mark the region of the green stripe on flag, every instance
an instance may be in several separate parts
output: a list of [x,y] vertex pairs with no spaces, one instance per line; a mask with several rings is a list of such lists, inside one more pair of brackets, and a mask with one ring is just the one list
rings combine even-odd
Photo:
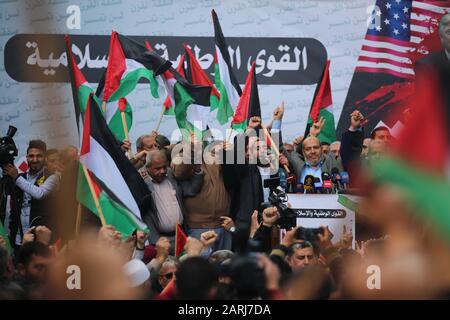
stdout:
[[[322,142],[326,142],[331,143],[336,141],[337,139],[335,125],[334,117],[333,113],[328,110],[328,109],[329,108],[320,110],[319,115],[319,120],[322,116],[325,120],[325,123],[318,138]],[[313,122],[314,121],[310,118],[309,117],[308,124],[312,126]]]
[[233,129],[240,132],[245,132],[246,128],[247,130],[248,124],[248,119],[246,119],[246,120],[240,123],[236,124],[232,124],[232,129]]
[[[103,190],[99,196],[99,203],[102,209],[106,224],[114,226],[118,231],[122,233],[123,238],[128,238],[137,229],[145,232],[149,232],[148,227],[142,222],[132,213],[121,205],[109,197]],[[77,200],[86,207],[98,217],[99,215],[86,178],[83,170],[80,164],[78,172],[77,189]]]
[[[115,136],[118,141],[122,141],[125,140],[125,136],[124,129],[122,121],[121,111],[117,108],[116,112],[114,114],[108,124],[108,126],[111,130]],[[133,117],[132,116],[132,109],[129,103],[127,102],[125,111],[125,117],[127,125],[128,131],[132,130],[131,129]]]
[[388,183],[401,188],[405,193],[409,200],[418,210],[413,211],[419,213],[421,218],[429,219],[435,224],[436,228],[442,232],[450,239],[450,203],[449,199],[450,191],[450,184],[445,178],[411,165],[401,159],[386,158],[371,162],[372,173],[377,181]]
[[[216,87],[220,94],[220,100],[216,104],[212,99],[213,95],[211,95],[211,112],[217,108],[218,108],[217,119],[221,125],[222,125],[228,122],[228,119],[234,115],[234,112],[229,100],[227,91],[223,82],[220,77],[219,65],[217,63],[215,66],[215,83]],[[214,97],[217,102],[217,97],[214,96]]]
[[119,86],[110,97],[108,101],[109,102],[117,101],[121,98],[126,96],[134,90],[137,84],[141,78],[147,79],[150,83],[150,87],[153,98],[159,98],[158,89],[158,81],[156,80],[152,71],[145,68],[140,68],[129,72],[125,77],[121,79]]
[[356,212],[358,211],[358,203],[354,201],[343,195],[339,195],[337,200],[340,204],[348,209],[353,211]]

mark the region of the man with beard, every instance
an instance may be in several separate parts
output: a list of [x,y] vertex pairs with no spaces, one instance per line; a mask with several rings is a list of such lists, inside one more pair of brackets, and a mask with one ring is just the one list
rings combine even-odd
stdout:
[[[269,189],[263,187],[266,179],[278,176],[278,159],[273,159],[273,155],[268,152],[267,144],[260,134],[260,130],[256,129],[253,131],[236,137],[235,145],[226,152],[232,152],[235,157],[235,164],[228,164],[224,165],[224,178],[228,189],[232,191],[231,215],[238,224],[243,222],[250,225],[251,216],[254,211],[259,209],[261,203],[268,200],[269,194]],[[239,155],[242,144],[244,145],[244,153],[245,151],[244,163],[239,163]],[[281,154],[280,157],[285,157]]]

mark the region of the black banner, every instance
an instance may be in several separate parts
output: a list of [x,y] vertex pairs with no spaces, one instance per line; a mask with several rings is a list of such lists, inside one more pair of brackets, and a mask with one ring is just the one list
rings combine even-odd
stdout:
[[[233,67],[239,83],[244,84],[252,62],[256,60],[256,69],[259,84],[288,85],[311,85],[318,82],[327,59],[327,53],[325,47],[318,40],[310,38],[260,38],[228,37],[227,41]],[[17,34],[10,38],[5,46],[4,61],[6,71],[10,77],[19,82],[70,82],[67,71],[67,59],[64,46],[64,35],[52,34]],[[170,36],[164,37],[130,36],[143,44],[147,39],[158,54],[173,62],[174,68],[178,64],[180,55],[185,52],[181,44],[185,43],[189,45],[203,68],[213,81],[214,63],[214,39],[210,37],[176,37]],[[72,50],[79,67],[90,83],[97,83],[106,67],[109,48],[110,35],[71,35],[72,45]]]

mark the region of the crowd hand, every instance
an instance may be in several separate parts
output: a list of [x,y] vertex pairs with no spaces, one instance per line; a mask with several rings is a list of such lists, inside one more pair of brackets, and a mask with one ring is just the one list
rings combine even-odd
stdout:
[[120,232],[116,230],[113,226],[109,225],[107,225],[101,227],[98,235],[98,239],[101,244],[109,246],[117,246],[120,244],[122,236]]
[[150,134],[152,138],[156,138],[158,136],[158,132],[154,130],[152,130],[151,134]]
[[27,230],[27,231],[24,235],[22,240],[22,244],[24,244],[28,242],[32,242],[35,241],[35,231],[36,227],[34,226]]
[[286,232],[286,233],[281,243],[284,247],[290,247],[294,244],[298,243],[302,243],[305,241],[303,240],[296,239],[297,230],[301,227],[300,226],[296,226],[298,227],[293,228]]
[[356,249],[355,251],[359,253],[362,257],[365,257],[367,252],[367,246],[365,241],[361,241],[361,245],[359,245],[358,241],[355,241],[356,245]]
[[364,118],[364,117],[360,111],[356,110],[354,110],[350,115],[351,124],[351,128],[356,130],[356,129],[360,128],[362,122]]
[[296,146],[298,145],[303,141],[304,137],[305,136],[300,136],[296,138],[293,140],[293,145]]
[[147,240],[150,234],[139,230],[137,231],[136,232],[136,248],[140,250],[143,250],[145,247],[145,243]]
[[326,119],[322,117],[320,117],[319,121],[314,123],[313,124],[310,129],[310,135],[317,137],[319,136],[322,129],[326,121]]
[[160,237],[157,241],[155,245],[156,249],[156,259],[162,262],[168,257],[171,245],[169,239],[165,237]]
[[7,244],[6,240],[1,236],[0,237],[0,247],[2,247],[6,248]]
[[328,226],[321,226],[323,232],[318,234],[319,242],[321,248],[324,249],[328,249],[333,247],[331,240],[333,237],[334,236],[329,229]]
[[123,142],[121,146],[122,150],[126,152],[132,151],[131,150],[131,142],[128,140],[123,140]]
[[341,239],[338,244],[338,246],[342,249],[350,249],[352,248],[353,236],[352,232],[347,232],[347,229],[345,225],[344,224]]
[[12,178],[12,179],[16,179],[18,175],[19,175],[18,170],[14,165],[8,163],[8,164],[3,165],[3,169],[4,175],[6,175]]
[[38,241],[46,245],[49,245],[51,239],[52,233],[52,231],[48,228],[45,226],[37,226],[35,230],[36,241]]
[[119,254],[121,255],[124,260],[124,261],[128,261],[132,258],[133,254],[136,244],[136,235],[132,235],[125,240],[126,241],[121,241],[118,245]]
[[266,289],[269,290],[278,290],[279,288],[279,282],[281,275],[280,271],[276,265],[265,255],[264,254],[260,254],[258,259],[258,263],[260,267],[264,270],[264,272],[266,280]]
[[281,105],[275,108],[273,112],[273,120],[282,120],[283,118],[285,108],[285,104],[283,100],[281,104]]
[[280,154],[279,157],[279,161],[280,165],[284,166],[288,166],[289,164],[289,162],[286,156],[282,154]]
[[256,210],[255,209],[251,217],[251,225],[250,234],[250,238],[254,238],[253,237],[260,225],[260,223],[258,221],[258,211]]
[[200,235],[200,241],[205,248],[210,246],[216,241],[218,237],[217,233],[211,230],[205,232]]
[[275,207],[270,207],[263,210],[263,225],[268,227],[271,228],[276,222],[279,219],[280,215],[277,208]]
[[228,231],[233,227],[235,226],[234,222],[231,217],[226,216],[222,216],[220,217],[223,221],[221,226],[226,230]]
[[184,249],[186,252],[186,254],[188,257],[199,256],[204,247],[201,241],[193,237],[188,237],[186,241],[185,247]]
[[143,150],[141,151],[134,155],[135,156],[131,159],[130,160],[135,163],[140,162],[141,162],[145,163],[146,161],[147,153],[149,153],[145,150]]

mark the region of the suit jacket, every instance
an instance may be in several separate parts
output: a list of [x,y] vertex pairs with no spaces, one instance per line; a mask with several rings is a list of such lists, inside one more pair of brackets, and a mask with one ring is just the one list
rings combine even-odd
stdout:
[[[322,155],[321,162],[322,160],[322,164],[321,168],[322,172],[327,172],[331,174],[333,168],[338,168],[340,172],[344,170],[340,159],[336,160],[334,157],[327,155]],[[301,172],[305,164],[305,162],[298,152],[294,151],[288,156],[289,162],[296,176],[297,182],[301,175]]]
[[[431,71],[436,72],[440,82],[441,86],[441,90],[446,106],[445,110],[448,121],[450,121],[450,62],[446,54],[445,50],[441,50],[441,51],[433,53],[424,58],[417,61],[415,66],[416,78],[417,80],[422,72]],[[416,90],[420,90],[421,88],[416,87]]]
[[[185,180],[180,182],[176,180],[173,173],[169,168],[166,179],[168,179],[176,193],[176,197],[184,217],[186,213],[186,210],[184,204],[184,198],[193,197],[199,193],[202,187],[204,172],[193,174],[190,180]],[[155,203],[152,200],[151,207],[151,211],[156,214],[150,214],[143,216],[143,219],[149,228],[150,232],[149,243],[156,243],[160,236],[158,225],[159,225],[157,210]],[[149,188],[151,195],[154,191],[153,182],[152,183],[150,176],[144,180]]]

